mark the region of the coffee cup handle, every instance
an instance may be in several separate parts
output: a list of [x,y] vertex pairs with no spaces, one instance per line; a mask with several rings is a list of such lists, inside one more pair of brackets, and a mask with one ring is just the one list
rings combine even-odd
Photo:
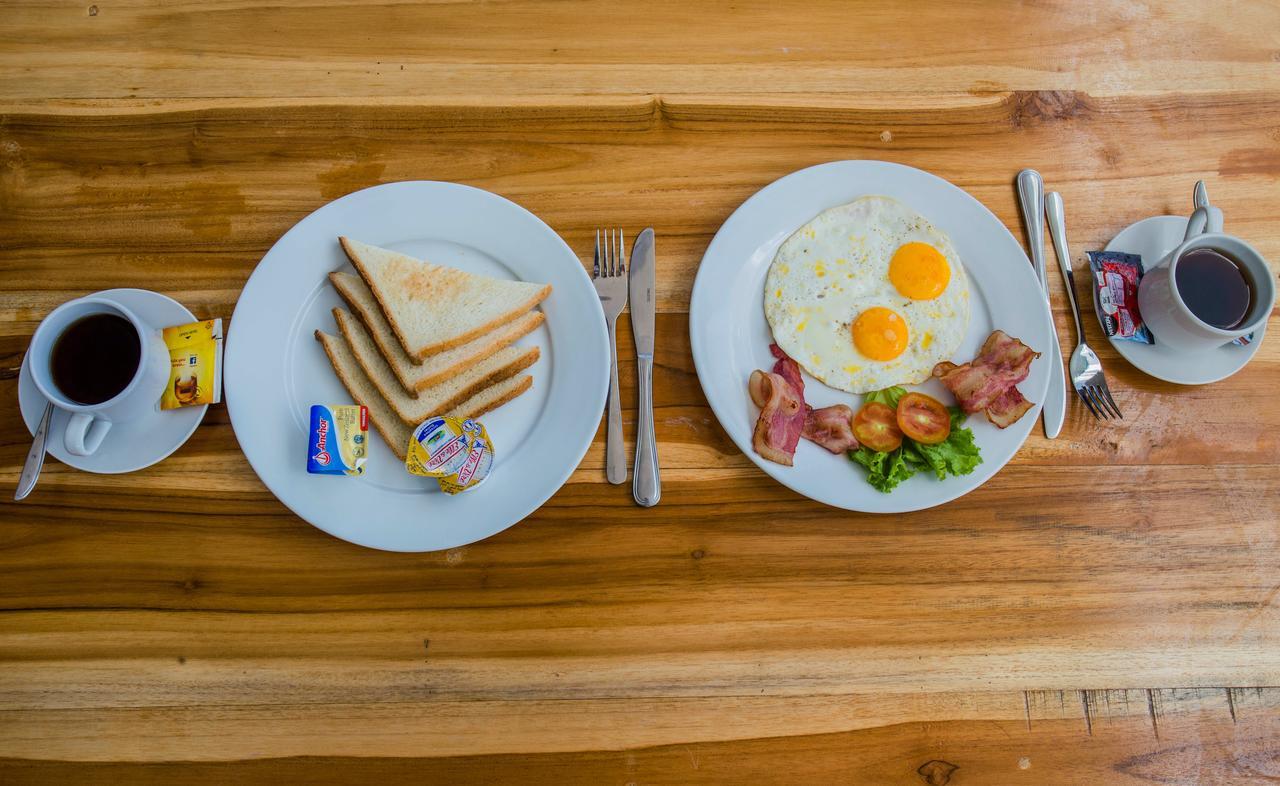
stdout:
[[1187,228],[1184,237],[1184,242],[1200,234],[1207,233],[1219,233],[1223,232],[1224,220],[1222,210],[1210,204],[1207,195],[1207,190],[1204,181],[1198,181],[1195,187],[1193,201],[1196,207],[1189,219]]
[[72,414],[67,424],[64,436],[64,444],[69,453],[79,456],[88,456],[93,454],[100,446],[111,427],[111,421],[96,419],[89,413],[80,412]]

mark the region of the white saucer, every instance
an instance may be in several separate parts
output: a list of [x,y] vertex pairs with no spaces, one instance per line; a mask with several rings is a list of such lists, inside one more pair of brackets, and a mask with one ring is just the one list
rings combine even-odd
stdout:
[[[1150,345],[1132,341],[1109,339],[1119,354],[1140,370],[1156,378],[1179,384],[1192,385],[1212,383],[1231,376],[1245,366],[1258,350],[1266,331],[1264,326],[1255,331],[1252,342],[1244,346],[1231,344],[1201,353],[1190,354],[1174,350],[1160,344],[1158,335],[1155,344]],[[1121,252],[1141,255],[1144,269],[1149,271],[1183,240],[1188,219],[1177,216],[1156,216],[1139,221],[1122,230],[1106,247],[1106,251]],[[1097,290],[1090,281],[1089,285],[1096,299]]]
[[[65,448],[64,431],[70,413],[54,408],[47,444],[47,453],[65,464],[84,471],[102,474],[116,474],[136,471],[163,460],[185,443],[203,419],[209,405],[166,411],[159,411],[157,393],[157,407],[154,413],[140,419],[113,424],[102,445],[92,456],[71,455]],[[96,293],[114,298],[147,322],[159,328],[195,322],[196,318],[188,309],[168,296],[145,290],[123,288]],[[20,374],[19,397],[22,415],[28,430],[33,434],[47,401],[35,386],[29,367],[30,357],[24,356]]]

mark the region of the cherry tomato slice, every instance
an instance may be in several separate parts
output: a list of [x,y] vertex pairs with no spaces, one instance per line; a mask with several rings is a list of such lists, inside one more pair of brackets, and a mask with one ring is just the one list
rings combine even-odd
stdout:
[[899,401],[896,412],[896,421],[902,432],[908,437],[921,444],[938,444],[947,439],[951,430],[950,414],[943,404],[930,396],[920,393],[913,392],[905,394]]
[[853,421],[853,431],[860,444],[876,451],[887,452],[898,448],[902,441],[902,434],[897,423],[894,409],[880,402],[873,402],[865,405],[858,411]]

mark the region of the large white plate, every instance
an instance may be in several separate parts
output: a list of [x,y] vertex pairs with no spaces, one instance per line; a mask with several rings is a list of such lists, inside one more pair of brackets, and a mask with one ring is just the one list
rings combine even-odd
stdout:
[[[467,544],[496,534],[531,514],[559,488],[581,461],[595,433],[607,394],[608,348],[602,308],[584,267],[562,239],[532,213],[501,197],[472,187],[442,182],[402,182],[373,187],[343,197],[315,211],[289,230],[264,257],[244,288],[229,327],[225,363],[225,394],[232,424],[243,451],[260,478],[283,503],[316,527],[352,543],[392,551],[429,551]],[[520,343],[540,346],[542,358],[532,367],[533,389],[483,418],[497,450],[494,470],[483,486],[452,498],[439,490],[435,480],[410,476],[379,435],[370,435],[370,454],[363,477],[309,475],[305,468],[310,405],[352,402],[313,335],[316,328],[337,335],[330,309],[342,302],[325,277],[334,269],[351,269],[337,241],[340,234],[472,272],[552,284],[553,292],[542,306],[547,322]]]
[[[940,480],[921,472],[886,495],[866,484],[864,468],[801,439],[792,468],[763,460],[752,450],[751,437],[757,413],[748,396],[747,381],[753,369],[772,367],[771,334],[763,312],[763,282],[778,247],[790,234],[823,210],[869,195],[887,195],[906,203],[951,237],[970,277],[971,319],[966,337],[956,354],[957,361],[970,360],[993,328],[1000,328],[1042,353],[1047,349],[1052,328],[1047,303],[1029,262],[1019,243],[987,208],[962,189],[925,171],[880,161],[841,161],[811,167],[779,179],[749,198],[725,222],[705,253],[694,286],[690,310],[691,342],[698,378],[718,420],[739,448],[768,474],[795,491],[823,503],[855,511],[893,513],[929,508],[956,498],[983,484],[1015,454],[1038,418],[1048,383],[1048,367],[1044,357],[1033,362],[1029,377],[1018,388],[1037,405],[1013,425],[1001,431],[980,416],[968,419],[985,461],[970,475]],[[815,407],[844,402],[856,408],[861,398],[828,387],[805,374],[805,399]],[[933,379],[916,387],[946,402],[954,399]]]

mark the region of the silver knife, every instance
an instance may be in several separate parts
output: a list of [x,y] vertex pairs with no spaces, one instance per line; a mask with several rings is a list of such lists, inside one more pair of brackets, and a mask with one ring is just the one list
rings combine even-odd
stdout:
[[1060,432],[1064,421],[1066,401],[1066,384],[1060,348],[1055,325],[1052,320],[1052,303],[1050,299],[1043,253],[1044,241],[1044,191],[1042,176],[1035,169],[1024,169],[1017,175],[1017,183],[1023,216],[1026,223],[1032,260],[1036,274],[1040,281],[1046,300],[1049,301],[1052,331],[1050,344],[1046,352],[1050,367],[1049,376],[1049,385],[1042,411],[1045,436],[1051,439],[1056,438]]
[[640,506],[650,507],[658,504],[661,494],[659,464],[654,427],[652,385],[656,311],[655,295],[656,281],[654,230],[647,227],[637,238],[633,246],[629,276],[629,296],[631,320],[637,355],[637,368],[639,385],[638,424],[633,482],[633,497]]

